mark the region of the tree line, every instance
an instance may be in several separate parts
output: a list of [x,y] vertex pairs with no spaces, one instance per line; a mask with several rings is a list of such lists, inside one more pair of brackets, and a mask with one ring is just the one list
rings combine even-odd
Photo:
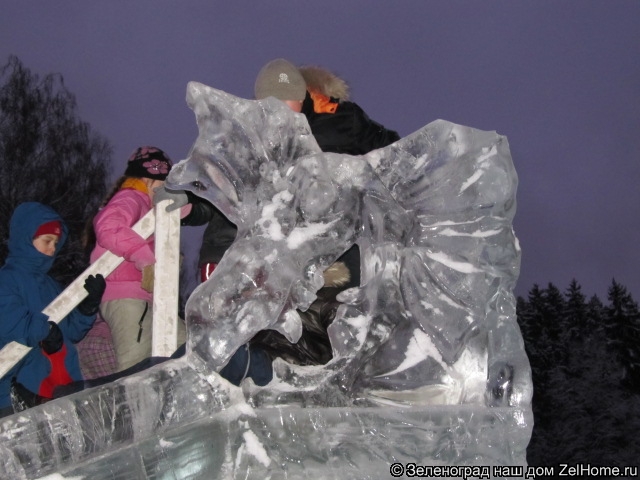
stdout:
[[640,428],[640,312],[637,304],[625,287],[614,280],[608,290],[607,305],[596,296],[586,299],[575,279],[563,293],[551,283],[544,290],[535,285],[530,291],[527,299],[517,298],[517,316],[532,370],[534,391],[533,398],[534,429],[527,451],[527,460],[530,465],[551,465],[584,463],[625,466],[638,465],[637,433]]

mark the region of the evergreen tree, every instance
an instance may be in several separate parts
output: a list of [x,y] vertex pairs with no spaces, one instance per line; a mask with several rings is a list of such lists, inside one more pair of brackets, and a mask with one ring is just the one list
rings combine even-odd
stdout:
[[549,283],[547,288],[543,293],[544,302],[543,307],[544,329],[548,339],[554,342],[558,341],[564,328],[564,318],[563,314],[566,308],[565,300],[560,290],[554,285]]
[[640,392],[640,360],[639,356],[640,326],[640,314],[637,304],[624,287],[613,280],[608,292],[608,297],[610,304],[605,310],[607,343],[621,366],[620,377],[625,385]]
[[543,313],[544,325],[541,339],[544,343],[545,351],[545,363],[549,371],[562,367],[566,364],[567,356],[567,348],[562,342],[563,338],[563,334],[568,328],[567,321],[565,317],[566,305],[566,301],[560,290],[554,285],[549,283],[547,288],[543,292],[544,303],[543,304]]
[[580,286],[574,278],[565,294],[566,298],[566,302],[564,314],[564,322],[567,328],[563,331],[561,336],[566,343],[584,338],[585,334],[587,318],[587,308],[585,296],[582,294]]
[[[539,339],[542,333],[543,322],[542,318],[543,312],[543,305],[544,301],[542,297],[542,293],[536,284],[530,290],[527,301],[520,297],[517,302],[517,318],[523,337],[530,339]],[[528,354],[533,352],[529,352],[529,348],[535,349],[537,342],[529,342],[526,346]]]
[[603,318],[604,306],[599,298],[595,295],[593,295],[587,304],[587,307],[585,321],[585,326],[587,330],[592,331],[597,330],[602,332],[602,339],[604,339],[604,331]]
[[65,87],[61,75],[50,74],[41,78],[23,66],[17,57],[12,56],[0,71],[0,265],[6,257],[9,221],[16,206],[25,201],[36,201],[49,205],[61,215],[69,228],[69,238],[50,273],[63,283],[71,282],[87,265],[87,259],[81,246],[81,236],[85,223],[95,212],[106,191],[107,166],[111,155],[111,148],[106,140],[91,130],[90,126],[78,118],[75,98]]
[[565,294],[566,300],[562,323],[564,328],[560,335],[559,339],[560,345],[564,347],[566,353],[564,362],[562,368],[568,379],[582,378],[585,372],[584,358],[588,354],[591,343],[591,336],[594,329],[587,326],[588,320],[588,308],[585,297],[582,293],[580,286],[574,278]]

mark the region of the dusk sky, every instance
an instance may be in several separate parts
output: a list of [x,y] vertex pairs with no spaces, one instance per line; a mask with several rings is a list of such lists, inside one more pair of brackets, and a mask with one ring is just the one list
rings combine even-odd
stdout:
[[[195,80],[244,98],[252,98],[255,77],[264,63],[281,56],[296,64],[316,64],[332,70],[350,83],[353,99],[374,119],[404,136],[438,118],[484,130],[494,130],[508,138],[519,179],[515,228],[522,250],[522,266],[516,294],[525,296],[535,282],[544,288],[550,281],[564,291],[574,277],[588,297],[596,293],[603,301],[613,277],[640,301],[640,0],[493,1],[429,0],[218,1],[214,0],[18,1],[0,0],[0,66],[14,54],[35,74],[60,73],[68,89],[77,97],[79,115],[114,146],[112,181],[123,172],[126,159],[137,146],[149,144],[162,148],[176,161],[185,158],[198,133],[193,115],[185,102],[186,83]],[[202,230],[183,229],[183,235],[194,235]]]

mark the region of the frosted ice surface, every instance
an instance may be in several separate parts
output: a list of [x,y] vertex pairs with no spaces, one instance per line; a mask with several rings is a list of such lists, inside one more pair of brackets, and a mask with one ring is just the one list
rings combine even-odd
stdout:
[[[166,184],[171,188],[189,190],[213,203],[238,226],[238,236],[210,279],[195,290],[186,306],[188,332],[187,355],[128,378],[61,399],[8,418],[0,424],[0,467],[12,478],[35,478],[53,473],[86,479],[191,478],[390,478],[389,466],[396,462],[423,465],[526,465],[525,453],[532,427],[530,370],[516,319],[513,289],[519,273],[520,251],[512,228],[517,181],[506,137],[438,120],[385,148],[358,157],[320,152],[304,117],[273,98],[260,101],[244,100],[195,82],[188,85],[187,100],[196,117],[200,133],[188,156],[173,169]],[[294,343],[302,331],[297,309],[306,310],[322,283],[321,272],[356,242],[362,256],[362,285],[341,294],[343,304],[329,330],[334,356],[327,365],[301,367],[276,359],[274,380],[264,388],[247,381],[238,389],[217,375],[232,353],[262,329],[276,329]]]

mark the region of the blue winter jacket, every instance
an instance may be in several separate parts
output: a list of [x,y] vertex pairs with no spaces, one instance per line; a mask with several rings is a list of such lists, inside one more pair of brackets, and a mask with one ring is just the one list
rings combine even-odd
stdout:
[[[48,358],[39,347],[39,342],[47,337],[49,331],[48,316],[40,312],[62,291],[60,285],[47,274],[67,237],[69,231],[60,216],[50,207],[34,202],[20,204],[15,210],[11,219],[8,246],[9,252],[4,265],[0,270],[0,348],[13,341],[29,346],[34,348],[9,372],[0,381],[0,409],[11,406],[10,393],[11,379],[15,377],[18,382],[34,393],[38,393],[42,381],[51,373],[51,364]],[[73,380],[82,380],[77,352],[73,343],[82,339],[93,323],[95,316],[84,316],[75,308],[59,325],[62,332],[67,350],[64,364],[69,375]],[[33,245],[33,236],[41,224],[58,219],[62,226],[62,233],[54,256],[48,256],[38,251]]]

